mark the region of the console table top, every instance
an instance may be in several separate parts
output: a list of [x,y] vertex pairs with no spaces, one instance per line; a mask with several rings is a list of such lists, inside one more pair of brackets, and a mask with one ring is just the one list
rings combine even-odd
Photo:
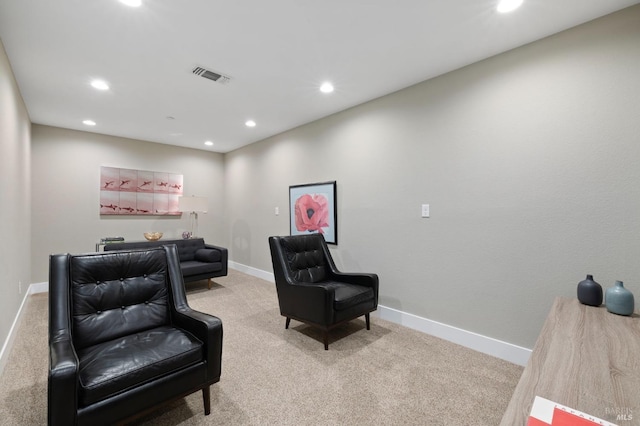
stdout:
[[[557,298],[544,324],[527,365],[501,422],[503,426],[525,425],[536,395],[613,423],[630,424],[640,424],[640,316],[637,312],[628,317],[609,313],[604,306],[594,307],[583,305],[577,299]],[[632,423],[616,420],[619,414],[633,415]]]

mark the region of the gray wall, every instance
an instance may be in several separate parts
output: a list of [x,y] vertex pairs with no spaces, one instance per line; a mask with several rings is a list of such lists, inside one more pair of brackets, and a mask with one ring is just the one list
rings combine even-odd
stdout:
[[106,166],[184,174],[184,191],[186,195],[206,196],[209,200],[209,213],[199,215],[199,235],[211,244],[224,244],[223,221],[223,158],[221,154],[122,138],[38,125],[32,125],[33,198],[32,203],[32,250],[33,282],[44,282],[48,280],[48,256],[53,253],[68,252],[75,253],[93,251],[101,237],[119,235],[129,240],[144,240],[143,233],[149,231],[160,231],[164,233],[163,239],[180,238],[183,231],[189,229],[189,215],[183,213],[182,217],[144,216],[99,216],[99,180],[100,166]]
[[[232,260],[259,269],[271,271],[267,236],[289,233],[288,185],[337,180],[339,245],[331,250],[343,270],[378,272],[381,282],[380,304],[525,347],[532,347],[555,296],[575,297],[576,285],[589,272],[606,288],[619,278],[640,298],[640,78],[640,7],[637,6],[506,53],[227,154],[225,158],[226,220]],[[430,203],[431,219],[420,219],[420,204]],[[277,205],[282,214],[273,214]]]
[[[30,249],[31,234],[30,223],[30,173],[31,169],[30,150],[30,120],[16,82],[3,45],[0,40],[0,221],[2,241],[0,245],[0,349],[6,340],[12,324],[16,316],[31,280]],[[20,282],[23,286],[20,292]]]
[[[270,272],[267,236],[289,233],[288,185],[333,180],[338,181],[339,245],[331,249],[341,269],[378,272],[381,279],[381,304],[515,344],[531,348],[555,296],[574,296],[576,283],[591,272],[606,288],[619,278],[640,298],[640,216],[640,126],[638,118],[640,98],[640,6],[618,13],[271,138],[225,155],[43,126],[33,125],[30,136],[29,120],[3,50],[0,54],[0,179],[13,185],[0,185],[0,217],[4,241],[0,249],[0,339],[4,340],[21,301],[17,283],[47,281],[49,253],[90,251],[101,236],[119,234],[129,239],[141,239],[143,231],[158,230],[173,238],[188,227],[188,218],[101,218],[98,213],[98,178],[100,165],[183,173],[186,192],[210,197],[210,214],[200,216],[200,233],[210,242],[227,246],[234,262]],[[428,219],[419,218],[421,203],[430,203],[433,216]]]

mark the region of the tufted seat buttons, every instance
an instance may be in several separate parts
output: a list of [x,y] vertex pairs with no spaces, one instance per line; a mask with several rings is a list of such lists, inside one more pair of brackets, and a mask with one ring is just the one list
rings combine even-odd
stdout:
[[149,304],[149,301],[145,301],[145,304]]
[[124,281],[124,278],[120,278],[120,281]]
[[122,306],[121,309],[124,310],[125,308],[125,306]]
[[95,312],[97,313],[95,314],[99,315],[103,312],[99,310]]

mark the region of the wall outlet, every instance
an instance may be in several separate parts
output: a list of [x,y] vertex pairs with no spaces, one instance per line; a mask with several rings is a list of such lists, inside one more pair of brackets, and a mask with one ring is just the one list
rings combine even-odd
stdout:
[[422,204],[421,209],[421,214],[422,218],[429,218],[430,216],[430,208],[429,204]]

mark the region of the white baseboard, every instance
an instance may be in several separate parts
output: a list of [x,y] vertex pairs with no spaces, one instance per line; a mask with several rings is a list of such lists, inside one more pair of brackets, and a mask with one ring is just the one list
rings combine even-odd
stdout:
[[[383,319],[451,342],[522,366],[526,365],[531,354],[531,350],[489,337],[425,318],[384,306],[379,305],[377,310],[373,315]],[[275,282],[273,273],[261,270],[234,262],[229,262],[229,267],[239,271],[271,282]]]
[[14,341],[16,336],[16,332],[21,318],[23,313],[23,309],[26,304],[27,299],[30,293],[27,291],[24,296],[17,313],[15,318],[10,329],[7,337],[0,351],[0,374],[2,374],[3,369],[6,364],[10,351],[13,346]]
[[48,282],[42,282],[40,283],[35,283],[30,285],[29,288],[28,293],[29,295],[39,293],[47,293],[49,288],[48,286]]
[[273,273],[262,270],[235,262],[231,261],[228,261],[228,267],[233,269],[247,274],[273,283],[275,282],[274,274]]
[[25,293],[25,294],[19,308],[8,335],[0,351],[0,374],[1,374],[5,365],[14,342],[18,326],[23,313],[23,309],[29,296],[36,293],[48,292],[48,282],[39,283],[31,284]]
[[513,363],[518,365],[525,366],[531,353],[531,350],[489,337],[425,318],[384,306],[379,305],[377,310],[374,314],[380,318],[451,342]]

